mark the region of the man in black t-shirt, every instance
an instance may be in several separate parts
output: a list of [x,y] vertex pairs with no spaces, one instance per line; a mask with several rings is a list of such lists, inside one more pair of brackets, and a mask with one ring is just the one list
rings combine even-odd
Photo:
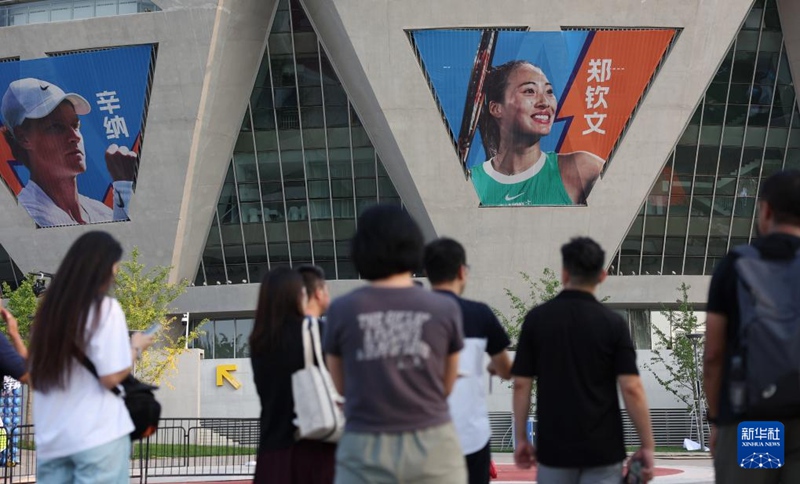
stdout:
[[488,374],[484,367],[484,355],[488,354],[491,359],[489,367],[491,372],[506,380],[510,379],[511,362],[507,349],[510,344],[508,336],[492,310],[486,304],[461,298],[466,285],[469,271],[463,246],[455,240],[442,238],[429,243],[425,249],[424,260],[426,273],[433,290],[451,298],[459,304],[463,319],[464,347],[459,358],[459,377],[448,400],[451,415],[457,431],[466,462],[470,484],[488,484],[490,480],[490,470],[491,454],[490,447],[491,429],[486,401],[486,378]]
[[[616,313],[603,306],[594,296],[597,285],[605,279],[604,252],[594,240],[583,237],[573,239],[561,248],[563,264],[562,275],[563,291],[553,299],[531,310],[525,318],[512,371],[515,380],[513,401],[516,435],[515,462],[524,469],[538,462],[538,482],[618,484],[621,479],[623,462],[626,456],[617,389],[618,383],[629,415],[643,444],[633,457],[642,463],[642,477],[645,483],[652,478],[654,445],[647,401],[636,364],[636,355],[626,321]],[[526,426],[533,377],[538,379],[536,446],[527,441]]]
[[[704,383],[708,406],[708,419],[712,425],[710,445],[714,458],[716,482],[728,484],[747,483],[800,483],[800,408],[791,408],[767,415],[751,413],[737,414],[733,412],[729,394],[731,358],[734,351],[741,346],[739,330],[741,324],[738,297],[738,277],[735,263],[740,255],[731,251],[718,265],[712,279],[708,297],[704,362]],[[778,172],[765,181],[759,193],[757,229],[761,237],[752,243],[763,259],[791,261],[800,249],[800,170]],[[739,467],[737,453],[737,434],[739,422],[746,420],[776,420],[784,423],[784,466],[778,469],[743,469]]]

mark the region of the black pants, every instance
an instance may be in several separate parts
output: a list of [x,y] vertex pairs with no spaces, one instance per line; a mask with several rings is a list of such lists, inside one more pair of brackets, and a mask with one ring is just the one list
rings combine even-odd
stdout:
[[334,478],[336,444],[325,443],[320,441],[300,440],[287,449],[261,451],[257,459],[253,484],[333,484]]
[[490,480],[490,463],[491,459],[490,442],[487,442],[486,446],[482,449],[474,453],[465,456],[468,474],[468,484],[488,484]]

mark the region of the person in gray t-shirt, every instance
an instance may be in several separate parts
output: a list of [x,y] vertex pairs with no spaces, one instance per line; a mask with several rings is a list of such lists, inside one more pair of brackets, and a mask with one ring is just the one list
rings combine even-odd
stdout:
[[454,300],[413,285],[412,273],[421,267],[424,240],[420,230],[408,214],[396,207],[380,205],[367,210],[359,219],[357,232],[352,242],[352,258],[359,272],[370,284],[336,300],[330,305],[324,347],[328,367],[336,387],[345,398],[346,427],[337,452],[336,483],[375,482],[390,477],[395,482],[462,484],[466,481],[466,471],[458,439],[449,414],[447,399],[457,377],[458,353],[463,347],[461,312]]

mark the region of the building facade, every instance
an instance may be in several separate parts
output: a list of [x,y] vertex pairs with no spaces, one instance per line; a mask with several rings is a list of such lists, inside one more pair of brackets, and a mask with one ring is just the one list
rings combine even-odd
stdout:
[[[258,404],[249,371],[247,342],[261,277],[273,266],[313,263],[325,268],[334,297],[361,284],[347,254],[360,211],[376,202],[403,206],[419,223],[428,239],[449,235],[465,244],[472,269],[466,296],[484,301],[504,312],[511,306],[505,291],[526,292],[522,271],[535,277],[547,268],[559,269],[559,246],[575,235],[593,236],[607,251],[610,276],[599,294],[628,317],[642,360],[649,359],[650,329],[661,309],[675,305],[680,283],[690,284],[689,300],[701,311],[715,264],[729,248],[755,237],[755,202],[760,181],[781,168],[800,168],[800,119],[793,76],[800,70],[800,33],[790,27],[800,20],[799,0],[679,0],[664,2],[568,0],[543,8],[529,1],[428,0],[49,0],[0,2],[0,59],[14,64],[144,44],[152,47],[138,148],[139,168],[125,221],[95,226],[38,227],[15,197],[16,189],[1,190],[0,278],[13,284],[29,272],[54,272],[71,242],[84,231],[101,228],[121,239],[127,252],[137,246],[145,263],[172,266],[172,280],[189,279],[193,284],[176,303],[176,312],[190,313],[191,325],[207,317],[206,334],[192,346],[203,351],[203,362],[194,351],[171,391],[165,391],[168,415],[257,416]],[[484,206],[465,173],[457,131],[418,32],[496,32],[509,38],[527,33],[587,32],[595,40],[645,30],[671,33],[635,98],[584,206]],[[236,363],[242,389],[214,385],[216,366]],[[650,378],[646,384],[655,408],[676,408],[680,406]],[[507,389],[491,396],[495,411],[511,409]]]

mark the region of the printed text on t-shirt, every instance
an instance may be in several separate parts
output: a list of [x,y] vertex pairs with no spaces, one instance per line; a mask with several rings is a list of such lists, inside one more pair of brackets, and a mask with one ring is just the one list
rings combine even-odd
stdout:
[[428,359],[430,352],[430,346],[422,340],[422,329],[424,324],[432,318],[428,312],[406,311],[378,311],[358,315],[359,326],[363,333],[363,348],[357,351],[357,361],[365,361],[390,358],[398,358],[397,365],[400,370],[408,366],[420,366],[423,359]]

